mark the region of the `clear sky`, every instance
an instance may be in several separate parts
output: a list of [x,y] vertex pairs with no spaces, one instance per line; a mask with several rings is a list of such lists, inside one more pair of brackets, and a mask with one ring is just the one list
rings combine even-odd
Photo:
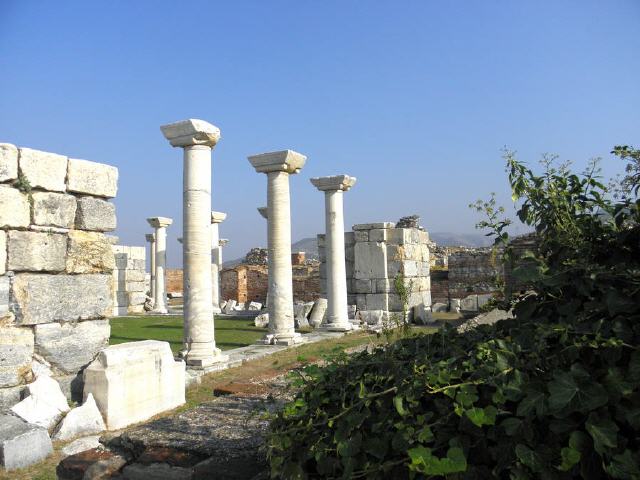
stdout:
[[522,158],[535,162],[542,152],[553,152],[583,165],[589,157],[602,156],[607,175],[619,169],[608,154],[614,144],[640,144],[640,0],[510,1],[265,1],[54,1],[0,0],[0,141],[116,165],[120,171],[117,232],[123,244],[143,245],[149,216],[169,216],[176,221],[169,231],[169,264],[178,265],[181,254],[176,238],[181,235],[181,150],[171,148],[159,131],[159,125],[187,118],[201,118],[218,126],[223,134],[213,159],[213,209],[229,213],[220,235],[231,240],[225,253],[226,260],[243,255],[250,247],[266,244],[266,225],[255,209],[266,203],[266,177],[252,170],[247,155],[289,148],[309,156],[303,172],[291,177],[293,240],[317,234],[324,229],[324,198],[309,182],[309,177],[345,173],[358,177],[357,185],[345,195],[346,224],[393,220],[417,212],[428,231],[473,232],[477,217],[466,205],[494,190],[505,204],[509,197],[500,151],[505,145],[517,150]]

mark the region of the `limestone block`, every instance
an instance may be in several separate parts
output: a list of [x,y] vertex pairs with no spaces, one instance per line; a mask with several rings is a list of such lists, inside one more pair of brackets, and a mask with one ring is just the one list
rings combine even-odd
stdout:
[[378,222],[380,223],[357,224],[351,228],[355,231],[363,230],[382,229],[387,229],[391,228],[392,230],[395,226],[395,223],[391,222]]
[[376,280],[362,279],[354,279],[354,293],[376,293],[372,287],[372,282],[376,282]]
[[309,323],[313,328],[317,328],[324,322],[328,305],[328,300],[325,298],[318,298],[314,303],[313,308],[311,311],[309,318]]
[[75,437],[99,433],[106,429],[104,422],[92,394],[89,393],[86,400],[82,406],[72,409],[59,424],[53,436],[53,440],[69,440]]
[[26,231],[9,231],[8,236],[8,256],[7,269],[15,271],[36,271],[59,272],[64,270],[66,247],[66,236],[62,234],[57,234]]
[[27,195],[14,188],[7,185],[0,185],[0,228],[5,227],[13,228],[16,227],[28,227],[30,223],[30,206]]
[[86,399],[91,392],[94,397],[108,429],[112,430],[145,420],[159,413],[178,407],[185,403],[185,364],[181,361],[175,361],[168,342],[150,340],[110,346],[102,350],[94,362],[85,369],[84,374],[85,385],[84,394]]
[[367,309],[366,294],[357,294],[356,297],[356,306],[358,311]]
[[79,438],[70,443],[61,449],[63,455],[67,456],[74,455],[78,453],[97,448],[101,445],[99,439],[100,441],[100,435],[91,435],[85,437]]
[[464,311],[478,311],[478,295],[470,295],[465,298],[460,300],[460,309]]
[[238,302],[234,308],[235,311],[244,311],[245,309],[245,303],[243,302]]
[[354,248],[355,252],[354,277],[357,279],[369,279],[388,278],[387,269],[387,252],[384,243],[368,242],[356,243]]
[[47,430],[30,425],[15,417],[10,415],[0,415],[0,466],[7,470],[13,470],[29,466],[42,460],[53,452],[53,447]]
[[69,159],[68,169],[67,188],[69,191],[103,197],[111,198],[116,196],[117,191],[118,169],[112,166],[80,159]]
[[232,314],[237,304],[237,302],[235,299],[231,299],[229,300],[228,300],[223,310],[223,313],[228,314]]
[[[0,230],[0,275],[4,275],[6,272],[7,248],[6,235],[5,231]],[[2,314],[0,310],[0,318]]]
[[53,377],[58,383],[63,393],[68,400],[79,403],[82,403],[83,383],[82,373],[75,373],[68,375],[58,375]]
[[20,402],[20,401],[26,394],[27,390],[25,385],[19,385],[14,387],[10,387],[0,388],[0,414],[2,413],[9,412],[11,407]]
[[32,192],[33,204],[33,223],[37,225],[70,228],[74,226],[76,211],[76,201],[75,196],[61,193],[45,192]]
[[493,298],[493,294],[480,294],[477,296],[478,308],[479,309],[485,305]]
[[[382,242],[387,240],[387,229],[373,229],[368,231],[369,237],[368,241],[377,242]],[[357,233],[356,236],[357,238]]]
[[19,385],[31,371],[31,363],[34,350],[34,339],[32,330],[30,328],[4,327],[0,327],[0,387],[9,387]]
[[431,309],[423,304],[413,306],[413,322],[418,325],[427,325],[433,323],[433,318],[432,314]]
[[355,242],[355,237],[354,232],[345,232],[344,236],[345,240],[345,246],[352,246]]
[[459,313],[461,309],[461,300],[459,299],[451,299],[450,302],[450,311],[454,312]]
[[5,143],[0,143],[0,182],[5,182],[17,179],[18,175],[18,149],[13,145]]
[[130,292],[126,295],[128,295],[128,305],[130,306],[141,305],[146,301],[146,294],[143,292]]
[[358,231],[354,232],[354,238],[355,242],[368,242],[369,240],[369,232],[365,230],[366,231]]
[[[123,290],[125,290],[129,292],[145,292],[146,290],[145,282],[143,281],[135,282],[137,281],[126,281],[122,286],[123,287],[118,289]],[[119,288],[121,285],[119,282]]]
[[432,312],[437,313],[447,312],[448,308],[448,306],[444,303],[437,302],[431,305]]
[[260,311],[262,308],[262,303],[256,302],[250,302],[248,308],[248,310],[253,311]]
[[145,272],[142,270],[126,270],[124,274],[124,277],[126,281],[131,282],[144,282],[145,280]]
[[[306,322],[307,318],[312,310],[314,305],[314,302],[306,302],[308,303],[294,304],[294,319],[297,325],[308,326],[308,322]],[[300,326],[296,328],[301,328]]]
[[366,294],[366,307],[362,310],[383,310],[387,311],[390,310],[389,303],[389,294]]
[[69,275],[60,274],[54,275],[22,273],[15,275],[11,288],[12,296],[11,310],[15,313],[16,323],[20,325],[27,325],[47,323],[57,321],[70,321],[102,318],[107,316],[111,313],[112,301],[112,287],[111,276],[107,274]]
[[345,248],[345,260],[348,262],[354,262],[355,258],[354,249],[353,245],[346,245]]
[[373,282],[375,282],[375,291],[370,293],[389,293],[395,291],[394,285],[394,281],[389,279],[377,279]]
[[[388,304],[388,310],[398,312],[403,310],[404,305],[400,295],[394,293],[390,293],[387,298]],[[412,304],[409,300],[409,306]]]
[[381,325],[388,320],[388,313],[383,310],[358,310],[356,314],[356,319],[362,323],[369,325]]
[[114,204],[99,198],[91,197],[80,197],[77,201],[78,206],[75,221],[76,228],[84,230],[108,232],[115,230],[117,224],[116,217],[116,212]]
[[50,377],[46,376],[41,376],[28,386],[29,396],[12,407],[11,411],[27,422],[48,429],[52,429],[69,409],[66,398],[62,392],[58,383]]
[[356,305],[353,304],[349,304],[347,308],[348,318],[351,320],[355,319],[355,315],[357,310]]
[[40,188],[51,191],[64,192],[66,189],[65,181],[67,174],[67,157],[53,153],[45,152],[27,148],[19,148],[19,165],[21,173],[25,176],[32,188]]
[[95,232],[87,232],[79,230],[73,230],[69,232],[66,265],[66,269],[67,273],[94,273],[111,272],[115,267],[115,258],[112,251],[112,246],[104,234]]
[[419,242],[418,234],[414,235],[414,231],[419,233],[419,231],[415,229],[405,228],[395,228],[388,231],[387,242],[398,245],[403,245],[415,243]]
[[259,328],[264,328],[268,327],[269,321],[269,314],[267,313],[263,313],[261,314],[256,316],[254,320],[254,325]]
[[145,304],[141,304],[137,305],[130,305],[127,309],[127,314],[141,314],[145,312],[144,305]]
[[59,370],[66,373],[75,373],[94,360],[99,351],[107,346],[110,335],[110,325],[108,320],[89,320],[75,323],[61,323],[57,322],[37,325],[35,327],[35,351]]

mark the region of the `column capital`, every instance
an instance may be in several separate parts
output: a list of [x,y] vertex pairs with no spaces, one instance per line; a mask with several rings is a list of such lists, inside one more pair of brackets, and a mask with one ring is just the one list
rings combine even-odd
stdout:
[[278,172],[280,171],[292,174],[298,173],[302,169],[305,164],[307,157],[297,152],[290,150],[284,150],[282,151],[270,152],[249,156],[248,159],[257,172],[262,173]]
[[211,213],[211,222],[212,224],[216,224],[221,223],[226,219],[227,215],[226,213],[213,211]]
[[163,134],[173,147],[186,147],[200,145],[214,147],[220,139],[220,130],[215,126],[203,120],[193,119],[188,119],[173,123],[167,124],[160,127]]
[[345,175],[334,175],[336,176],[316,177],[309,180],[319,191],[348,191],[356,182],[356,177]]
[[258,207],[257,210],[262,217],[266,219],[268,218],[268,207],[264,206],[262,207]]
[[150,217],[152,218],[147,218],[147,223],[148,221],[149,225],[155,228],[159,228],[166,227],[170,226],[173,222],[174,221],[170,218],[166,217]]
[[151,234],[145,234],[145,237],[146,241],[151,243],[155,241],[155,234],[153,233],[149,233]]

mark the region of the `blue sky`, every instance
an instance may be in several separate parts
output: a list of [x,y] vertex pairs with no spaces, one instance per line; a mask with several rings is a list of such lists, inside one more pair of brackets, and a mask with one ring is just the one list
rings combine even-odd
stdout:
[[169,231],[169,263],[177,266],[181,255],[176,238],[181,235],[181,151],[169,147],[158,126],[189,117],[206,119],[220,128],[223,136],[213,155],[213,207],[229,214],[220,234],[231,241],[225,253],[227,259],[242,255],[253,246],[266,244],[266,225],[255,209],[266,203],[266,177],[253,171],[246,156],[289,147],[309,156],[303,172],[291,178],[293,239],[314,235],[324,229],[323,196],[309,182],[309,177],[345,173],[359,177],[356,186],[345,195],[346,224],[393,220],[417,212],[429,231],[473,232],[477,217],[466,205],[494,190],[505,204],[510,201],[500,153],[505,145],[517,150],[522,158],[534,162],[543,152],[554,152],[583,166],[589,157],[603,156],[606,175],[620,170],[608,154],[613,144],[640,144],[640,36],[640,1],[431,1],[367,2],[343,1],[111,1],[107,2],[0,0],[0,141],[116,165],[120,170],[120,190],[116,200],[121,243],[143,245],[149,216],[170,216],[176,221]]

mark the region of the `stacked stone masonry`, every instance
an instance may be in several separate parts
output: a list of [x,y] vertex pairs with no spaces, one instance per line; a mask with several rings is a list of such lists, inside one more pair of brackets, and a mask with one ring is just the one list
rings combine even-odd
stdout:
[[0,412],[19,402],[27,384],[34,380],[33,368],[42,363],[49,367],[68,397],[74,396],[77,401],[82,388],[81,372],[108,343],[111,328],[106,317],[112,313],[113,305],[112,272],[116,265],[111,243],[105,233],[116,228],[115,208],[108,200],[116,196],[118,170],[111,166],[8,144],[0,144]]
[[113,253],[115,260],[115,267],[112,274],[113,278],[114,299],[113,316],[144,313],[144,304],[146,299],[145,264],[145,247],[129,246],[113,245]]
[[[403,303],[394,285],[396,277],[401,275],[408,294],[408,311],[421,305],[427,307],[431,306],[429,237],[427,232],[418,228],[395,228],[395,223],[386,222],[354,225],[353,232],[345,232],[345,255],[348,297],[349,304],[357,306],[357,310],[364,311],[380,310],[392,313],[399,313],[403,311]],[[320,279],[322,292],[326,292],[325,235],[318,235],[318,246],[320,258]]]

